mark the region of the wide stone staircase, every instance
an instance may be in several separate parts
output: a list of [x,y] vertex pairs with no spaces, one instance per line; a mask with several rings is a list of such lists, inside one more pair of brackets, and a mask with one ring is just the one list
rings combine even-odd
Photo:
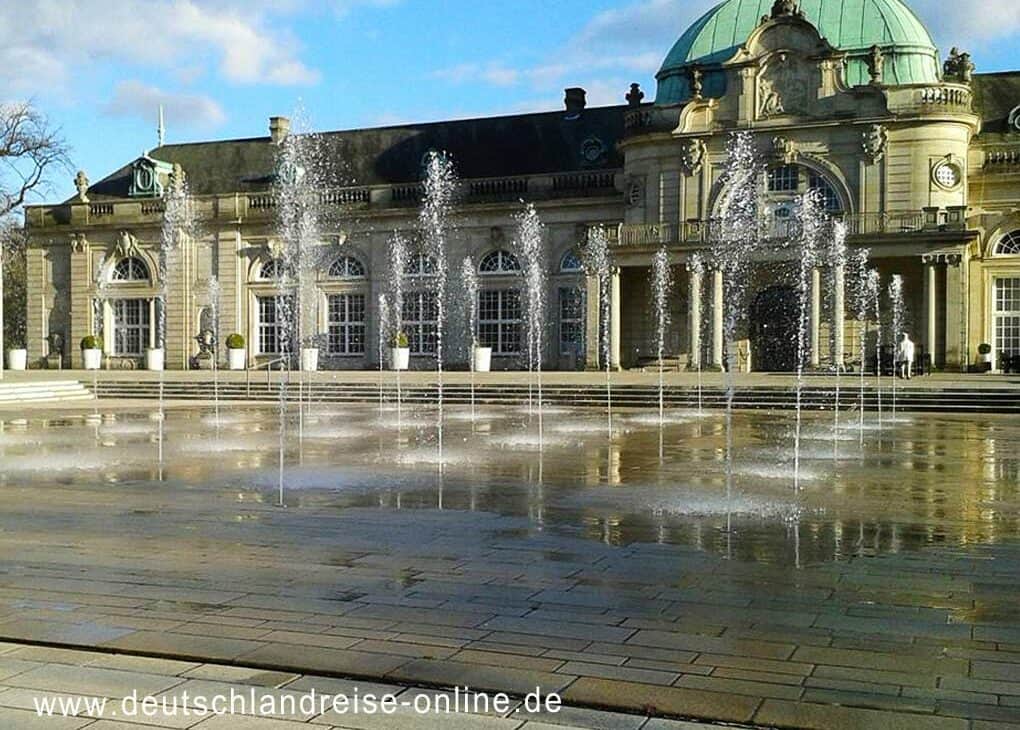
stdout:
[[[895,397],[896,409],[907,412],[979,413],[1020,414],[1020,388],[921,387],[898,388]],[[279,402],[282,386],[288,399],[296,401],[299,394],[307,401],[329,403],[379,403],[380,385],[363,382],[317,382],[300,386],[296,381],[284,386],[277,382],[263,383],[221,383],[218,388],[220,399],[228,401]],[[777,410],[796,408],[797,394],[790,386],[738,386],[733,397],[733,406],[740,409]],[[543,390],[543,402],[549,406],[605,408],[607,401],[605,386],[587,385],[546,385]],[[689,386],[667,386],[664,392],[665,408],[722,408],[726,406],[727,392],[719,387],[705,387],[699,397],[698,388]],[[481,384],[475,387],[474,400],[477,405],[523,405],[537,398],[537,390],[524,384]],[[614,385],[612,392],[613,408],[658,408],[659,392],[657,385]],[[157,399],[161,390],[158,382],[100,381],[96,386],[99,398]],[[163,386],[165,399],[181,401],[211,401],[214,389],[209,382],[167,380]],[[836,402],[835,387],[807,384],[801,395],[801,405],[806,410],[831,410]],[[864,393],[864,410],[871,411],[892,409],[894,396],[891,386],[884,386],[881,391],[869,386]],[[437,388],[433,385],[404,385],[400,394],[402,401],[409,404],[436,402]],[[470,386],[462,384],[447,384],[443,390],[445,403],[468,406],[472,397]],[[852,411],[860,408],[859,392],[855,386],[845,386],[840,391],[839,402],[841,410]],[[388,385],[382,389],[382,400],[396,402],[397,388]]]
[[57,402],[90,400],[94,397],[92,392],[77,380],[56,380],[36,381],[0,381],[0,406],[14,404],[34,402]]

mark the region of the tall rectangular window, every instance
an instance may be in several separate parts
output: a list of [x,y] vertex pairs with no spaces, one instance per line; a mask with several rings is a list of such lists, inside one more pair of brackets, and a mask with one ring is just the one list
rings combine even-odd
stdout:
[[329,294],[327,300],[328,334],[328,351],[330,355],[360,355],[365,353],[365,294]]
[[293,329],[290,325],[293,320],[293,306],[294,300],[292,295],[273,295],[257,297],[258,311],[258,325],[257,330],[258,354],[281,354],[293,351],[292,333]]
[[423,355],[435,353],[438,327],[438,305],[435,291],[414,291],[403,294],[402,328],[408,339],[411,355]]
[[142,299],[120,299],[111,302],[113,311],[114,329],[114,355],[129,356],[138,356],[144,354],[145,350],[149,346],[150,328],[150,318],[149,301]]
[[1002,367],[1003,363],[998,360],[1002,357],[1015,357],[1020,356],[1020,276],[1010,278],[997,278],[995,282],[994,303],[994,330],[995,340],[994,351],[998,366]]
[[580,287],[561,287],[559,291],[560,337],[560,354],[566,356],[575,355],[579,357],[584,354],[585,344],[585,293]]
[[494,355],[511,355],[520,353],[521,343],[522,317],[521,294],[520,289],[487,289],[479,292],[478,325],[479,329],[478,336],[480,346],[491,347]]
[[799,175],[798,168],[792,165],[788,165],[771,169],[768,174],[768,190],[771,192],[797,192],[799,188]]

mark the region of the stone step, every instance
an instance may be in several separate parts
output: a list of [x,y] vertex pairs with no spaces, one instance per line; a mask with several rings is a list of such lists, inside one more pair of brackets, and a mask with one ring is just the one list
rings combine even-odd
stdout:
[[94,397],[91,391],[78,381],[74,380],[58,381],[6,382],[0,382],[0,404],[14,404],[30,402],[68,401],[90,399]]

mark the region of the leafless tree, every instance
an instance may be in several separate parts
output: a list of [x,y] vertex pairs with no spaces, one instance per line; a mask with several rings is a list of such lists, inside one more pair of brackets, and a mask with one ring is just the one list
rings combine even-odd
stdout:
[[41,193],[48,185],[48,176],[58,169],[69,170],[68,148],[58,129],[54,128],[44,114],[27,102],[0,104],[0,219],[4,218],[24,204],[30,195]]

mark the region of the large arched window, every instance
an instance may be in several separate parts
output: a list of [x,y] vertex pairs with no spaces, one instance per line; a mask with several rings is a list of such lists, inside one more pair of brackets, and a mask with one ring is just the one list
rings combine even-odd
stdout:
[[147,281],[150,279],[148,266],[139,257],[129,257],[119,260],[111,271],[110,278],[112,282],[134,282]]
[[515,255],[508,251],[501,249],[486,254],[481,260],[479,266],[479,272],[484,275],[491,275],[512,274],[519,273],[521,269],[520,263]]
[[994,251],[994,255],[998,256],[1003,255],[1020,255],[1020,229],[1006,234],[996,245]]
[[418,277],[435,275],[437,271],[437,265],[435,257],[429,254],[421,252],[417,252],[411,254],[408,258],[405,270],[405,276]]
[[343,279],[361,279],[366,277],[366,268],[359,260],[352,256],[341,256],[332,262],[327,273],[330,278]]
[[811,191],[817,191],[827,213],[836,214],[843,212],[844,205],[835,187],[825,175],[815,170],[799,165],[790,165],[777,166],[769,170],[767,178],[767,196],[777,203]]
[[576,250],[572,249],[565,253],[561,259],[560,268],[560,273],[579,273],[583,271],[583,263],[579,254]]
[[263,281],[276,281],[285,277],[288,272],[288,268],[281,259],[271,259],[262,263],[258,271],[257,279]]

